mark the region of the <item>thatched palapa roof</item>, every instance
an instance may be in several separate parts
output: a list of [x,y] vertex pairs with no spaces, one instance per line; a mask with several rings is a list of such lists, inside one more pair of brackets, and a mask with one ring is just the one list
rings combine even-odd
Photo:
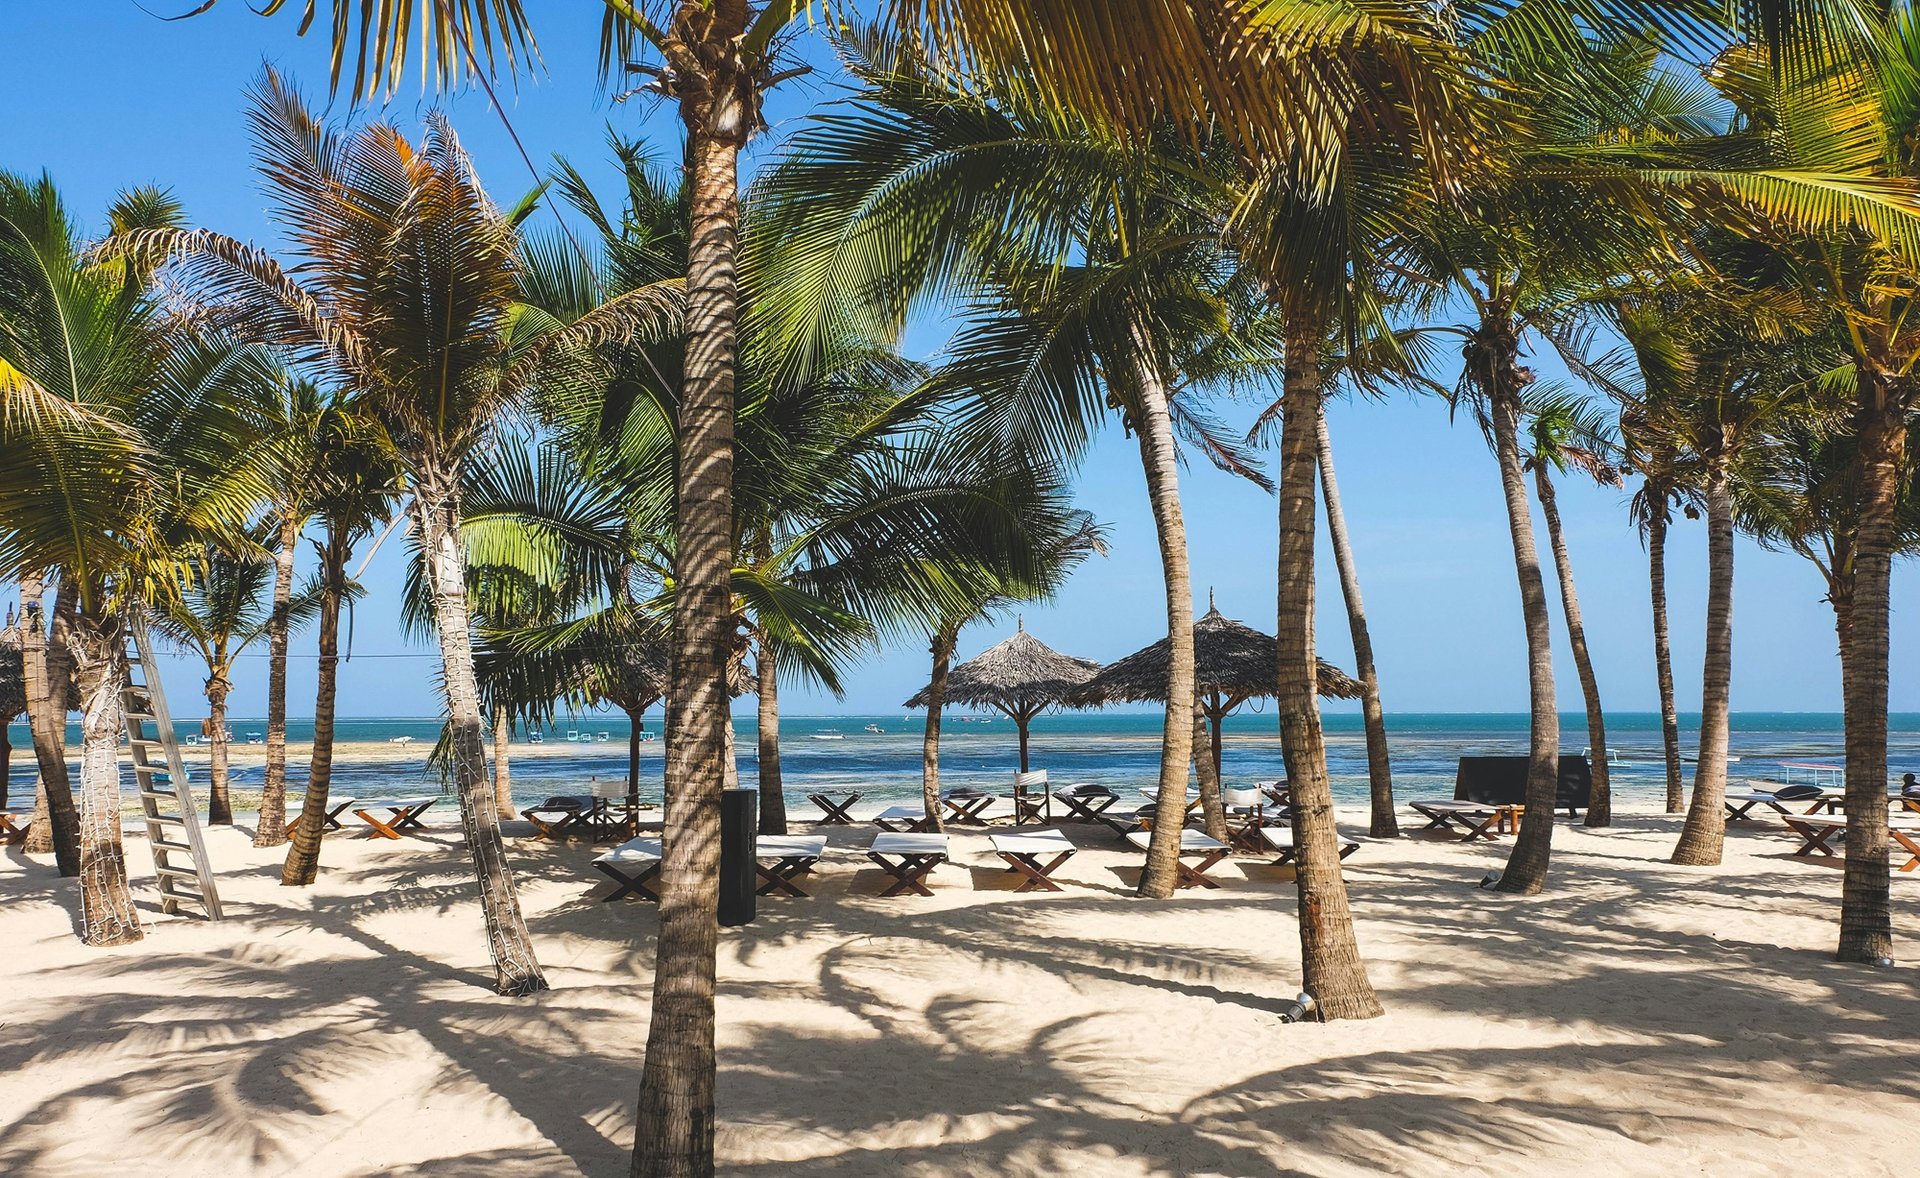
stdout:
[[5,628],[0,630],[0,724],[5,724],[26,710],[26,703],[22,649],[22,634],[13,612],[9,608]]
[[[995,707],[1016,717],[1029,716],[1062,701],[1069,691],[1091,679],[1100,669],[1100,663],[1056,652],[1024,630],[1023,622],[1013,635],[950,671],[944,696],[945,703]],[[928,690],[924,689],[905,702],[907,707],[926,707]]]
[[[1195,623],[1196,686],[1203,700],[1214,696],[1227,710],[1248,699],[1273,695],[1278,675],[1276,639],[1226,617],[1210,604],[1209,612]],[[1072,706],[1100,706],[1121,702],[1156,702],[1165,700],[1171,641],[1164,638],[1109,665],[1096,676],[1067,693],[1066,702]],[[1318,691],[1321,696],[1351,699],[1361,696],[1360,684],[1325,660],[1318,660]]]

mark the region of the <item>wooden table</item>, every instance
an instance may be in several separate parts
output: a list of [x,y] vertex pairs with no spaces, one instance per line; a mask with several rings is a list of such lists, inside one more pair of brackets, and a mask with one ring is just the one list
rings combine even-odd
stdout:
[[[367,838],[381,837],[397,840],[403,836],[401,832],[411,829],[422,828],[421,815],[441,799],[440,795],[356,803],[352,812],[371,828]],[[374,815],[373,811],[385,811],[388,816],[384,821]]]
[[1441,799],[1410,801],[1409,806],[1430,820],[1428,826],[1422,829],[1462,830],[1461,841],[1471,841],[1479,837],[1496,842],[1498,835],[1516,830],[1526,808],[1522,805],[1490,805]]
[[875,836],[867,851],[867,857],[893,878],[894,882],[882,892],[882,896],[895,896],[907,891],[926,896],[933,895],[923,881],[934,868],[948,859],[948,841],[944,834],[887,832]]
[[808,800],[818,807],[825,815],[819,822],[826,825],[852,825],[855,821],[849,812],[850,808],[860,800],[863,795],[858,791],[847,791],[837,797],[834,793],[822,791],[807,795]]
[[[1219,884],[1205,874],[1230,853],[1228,845],[1197,830],[1182,828],[1176,868],[1178,873],[1177,888],[1193,887],[1218,888]],[[1128,842],[1145,852],[1151,847],[1151,832],[1135,830],[1126,836]],[[1197,858],[1199,862],[1190,865],[1182,861],[1186,858]]]
[[657,901],[658,897],[650,885],[660,872],[662,852],[661,839],[641,836],[630,840],[596,858],[592,865],[619,885],[614,891],[603,898],[603,902],[617,900],[629,894],[635,894],[646,900]]
[[0,812],[0,845],[13,845],[23,843],[28,836],[32,825],[32,816],[30,812],[22,813]]
[[827,839],[823,836],[759,836],[756,841],[756,873],[762,883],[758,890],[758,895],[767,896],[781,894],[804,898],[809,894],[794,881],[810,871],[826,851]]
[[[1077,849],[1063,832],[1044,828],[1028,830],[1016,829],[1010,832],[989,836],[994,852],[1009,864],[1008,870],[1019,873],[1024,877],[1016,888],[1016,892],[1035,890],[1059,891],[1064,890],[1051,879],[1051,874],[1076,853]],[[1045,862],[1040,861],[1047,856],[1053,857]]]

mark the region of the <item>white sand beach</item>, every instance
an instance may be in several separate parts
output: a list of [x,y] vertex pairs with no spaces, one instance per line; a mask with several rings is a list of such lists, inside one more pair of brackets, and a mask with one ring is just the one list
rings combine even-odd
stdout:
[[[1389,1014],[1368,1023],[1282,1025],[1276,1013],[1299,978],[1290,872],[1242,857],[1215,871],[1224,887],[1153,903],[1127,894],[1137,857],[1094,827],[1068,827],[1084,850],[1060,871],[1063,894],[1017,894],[978,832],[956,836],[956,860],[933,874],[934,898],[879,898],[883,875],[850,850],[827,859],[808,899],[762,899],[757,923],[721,935],[719,1163],[731,1175],[1901,1174],[1920,1160],[1920,990],[1914,965],[1879,972],[1829,961],[1841,876],[1835,864],[1799,861],[1774,823],[1736,827],[1721,871],[1666,866],[1677,819],[1633,812],[1607,832],[1560,826],[1550,894],[1529,900],[1475,889],[1507,847],[1416,838],[1365,845],[1347,864],[1363,944]],[[588,868],[594,849],[511,838],[522,897],[553,991],[528,1001],[495,997],[455,816],[440,806],[425,836],[399,842],[330,836],[321,885],[305,892],[277,887],[278,852],[251,849],[244,826],[210,834],[230,919],[216,926],[164,918],[151,906],[143,943],[104,951],[77,942],[75,888],[12,848],[0,860],[0,984],[7,996],[0,1056],[0,1171],[12,1175],[624,1175],[648,1009],[655,914],[645,902],[601,903],[610,886]],[[1920,935],[1920,874],[1894,876],[1896,939],[1909,950]],[[136,888],[152,902],[144,841],[128,842]],[[834,844],[864,844],[872,828],[841,828]]]

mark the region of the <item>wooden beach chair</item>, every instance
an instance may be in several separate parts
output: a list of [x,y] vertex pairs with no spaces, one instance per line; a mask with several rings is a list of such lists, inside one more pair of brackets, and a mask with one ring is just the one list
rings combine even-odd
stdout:
[[1024,825],[1030,822],[1037,821],[1043,824],[1051,820],[1049,778],[1047,770],[1034,770],[1016,773],[1013,791],[1009,796],[1014,804],[1014,825]]
[[[352,812],[370,828],[367,838],[400,839],[405,831],[424,828],[420,816],[441,799],[441,795],[415,797],[374,801],[354,801]],[[386,813],[385,819],[376,816],[375,811]]]
[[521,809],[521,815],[535,827],[537,837],[552,841],[570,841],[572,832],[591,805],[587,800],[571,796],[556,796],[545,799],[538,806]]
[[993,851],[1008,864],[1008,870],[1024,876],[1015,890],[1022,893],[1031,890],[1063,891],[1051,878],[1052,873],[1076,853],[1077,849],[1063,832],[1049,828],[1017,829],[990,835]]
[[[1259,828],[1259,835],[1266,848],[1278,854],[1271,864],[1279,867],[1293,862],[1297,854],[1293,831],[1288,827],[1270,825]],[[1360,848],[1358,842],[1343,838],[1339,842],[1339,857],[1342,861]]]
[[[1228,845],[1198,830],[1183,828],[1176,867],[1178,872],[1177,887],[1182,888],[1198,887],[1218,888],[1219,884],[1205,874],[1230,853]],[[1134,831],[1127,835],[1127,841],[1144,852],[1150,848],[1151,833],[1147,831]],[[1197,863],[1190,865],[1183,861],[1188,858],[1198,859]]]
[[0,845],[16,845],[24,842],[30,833],[32,822],[32,811],[24,812],[0,812]]
[[620,899],[629,894],[635,894],[646,900],[657,901],[658,897],[651,887],[652,881],[659,875],[663,845],[659,838],[642,836],[631,839],[593,859],[593,866],[618,884],[614,891],[602,898],[603,902]]
[[948,859],[948,840],[946,835],[935,833],[906,833],[889,831],[876,835],[866,851],[867,856],[895,881],[880,894],[891,897],[909,891],[925,896],[933,895],[923,882],[935,867]]

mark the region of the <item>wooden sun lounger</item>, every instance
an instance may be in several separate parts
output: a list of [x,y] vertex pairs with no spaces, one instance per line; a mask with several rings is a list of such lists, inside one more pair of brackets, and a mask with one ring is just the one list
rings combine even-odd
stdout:
[[765,896],[777,894],[805,897],[810,895],[795,882],[798,877],[811,871],[825,852],[827,841],[826,836],[759,836],[756,841],[756,873],[762,882],[757,894]]
[[933,895],[923,881],[937,865],[948,859],[948,840],[946,835],[937,833],[908,833],[888,831],[875,836],[866,853],[868,857],[895,881],[882,892],[882,896],[896,896],[907,890],[925,896]]
[[[1061,887],[1051,879],[1051,874],[1076,853],[1077,849],[1062,831],[1047,829],[1016,829],[1008,832],[989,836],[994,852],[1007,862],[1009,871],[1018,872],[1024,877],[1015,891],[1020,892],[1035,890],[1060,891]],[[1040,862],[1044,856],[1053,856],[1047,862]]]
[[[1830,844],[1835,838],[1843,838],[1848,825],[1848,819],[1843,816],[1787,815],[1782,816],[1782,823],[1803,842],[1791,854],[1802,857],[1811,857],[1817,854],[1832,857],[1840,853]],[[1910,855],[1908,861],[1896,868],[1902,872],[1920,871],[1920,827],[1890,823],[1888,828],[1889,838]]]
[[[1229,846],[1197,830],[1183,827],[1176,866],[1178,873],[1177,888],[1197,887],[1218,888],[1219,884],[1205,874],[1231,852]],[[1146,831],[1133,831],[1126,836],[1128,842],[1145,852],[1151,846],[1151,833]],[[1182,861],[1188,857],[1200,860],[1191,866]]]
[[534,826],[538,837],[555,841],[569,841],[574,828],[581,823],[589,808],[589,804],[577,798],[553,799],[568,804],[545,805],[525,808],[520,811],[521,815]]
[[629,894],[636,894],[644,899],[657,901],[658,897],[650,885],[660,871],[663,842],[658,838],[642,836],[631,839],[593,859],[593,866],[614,881],[619,887],[603,898],[603,902],[617,900]]
[[985,825],[989,820],[985,812],[1002,798],[985,791],[970,789],[960,789],[942,793],[940,800],[944,820],[955,823]]
[[[367,838],[381,837],[398,840],[404,831],[422,827],[420,816],[441,799],[441,795],[417,797],[353,803],[353,813],[371,828]],[[373,811],[386,811],[388,816],[384,821],[374,816]]]
[[32,825],[32,815],[30,811],[17,813],[13,812],[0,812],[0,845],[12,845],[23,843],[28,836]]
[[1119,794],[1103,786],[1087,783],[1079,783],[1054,792],[1054,796],[1068,811],[1063,821],[1103,824],[1118,835],[1123,835],[1134,826],[1130,815],[1124,820],[1110,816],[1106,812],[1119,803]]
[[1410,807],[1428,819],[1430,824],[1422,829],[1460,830],[1462,842],[1478,838],[1496,842],[1498,836],[1515,828],[1526,807],[1517,805],[1495,805],[1446,799],[1422,799],[1409,802]]
[[[1297,852],[1292,829],[1282,826],[1264,826],[1257,828],[1263,842],[1279,856],[1271,862],[1275,866],[1287,865],[1295,859]],[[1339,858],[1343,860],[1359,849],[1360,843],[1342,838],[1339,842]]]
[[[1198,790],[1190,788],[1186,792],[1185,814],[1190,816],[1201,807],[1201,798]],[[1159,791],[1157,787],[1141,787],[1138,792],[1152,805],[1157,806],[1159,799]]]
[[863,797],[861,791],[848,791],[838,796],[834,793],[823,791],[807,795],[808,799],[824,813],[820,823],[826,825],[852,825],[854,821],[848,810]]
[[885,809],[871,820],[884,831],[896,833],[937,833],[936,824],[920,807],[894,806]]
[[[1837,791],[1830,791],[1819,795],[1782,798],[1772,791],[1753,790],[1749,792],[1727,795],[1723,803],[1727,812],[1727,821],[1751,820],[1755,817],[1750,812],[1757,807],[1764,806],[1781,815],[1796,813],[1813,814],[1824,811],[1830,813],[1840,809],[1844,800],[1844,793]],[[1807,807],[1803,810],[1788,809],[1803,804]]]
[[[359,800],[351,795],[338,796],[329,794],[327,808],[323,816],[324,825],[323,830],[335,830],[345,828],[339,817]],[[289,824],[289,831],[299,823],[300,816],[297,812]],[[297,811],[303,808],[304,798],[302,804],[297,806],[290,800],[289,807]]]

